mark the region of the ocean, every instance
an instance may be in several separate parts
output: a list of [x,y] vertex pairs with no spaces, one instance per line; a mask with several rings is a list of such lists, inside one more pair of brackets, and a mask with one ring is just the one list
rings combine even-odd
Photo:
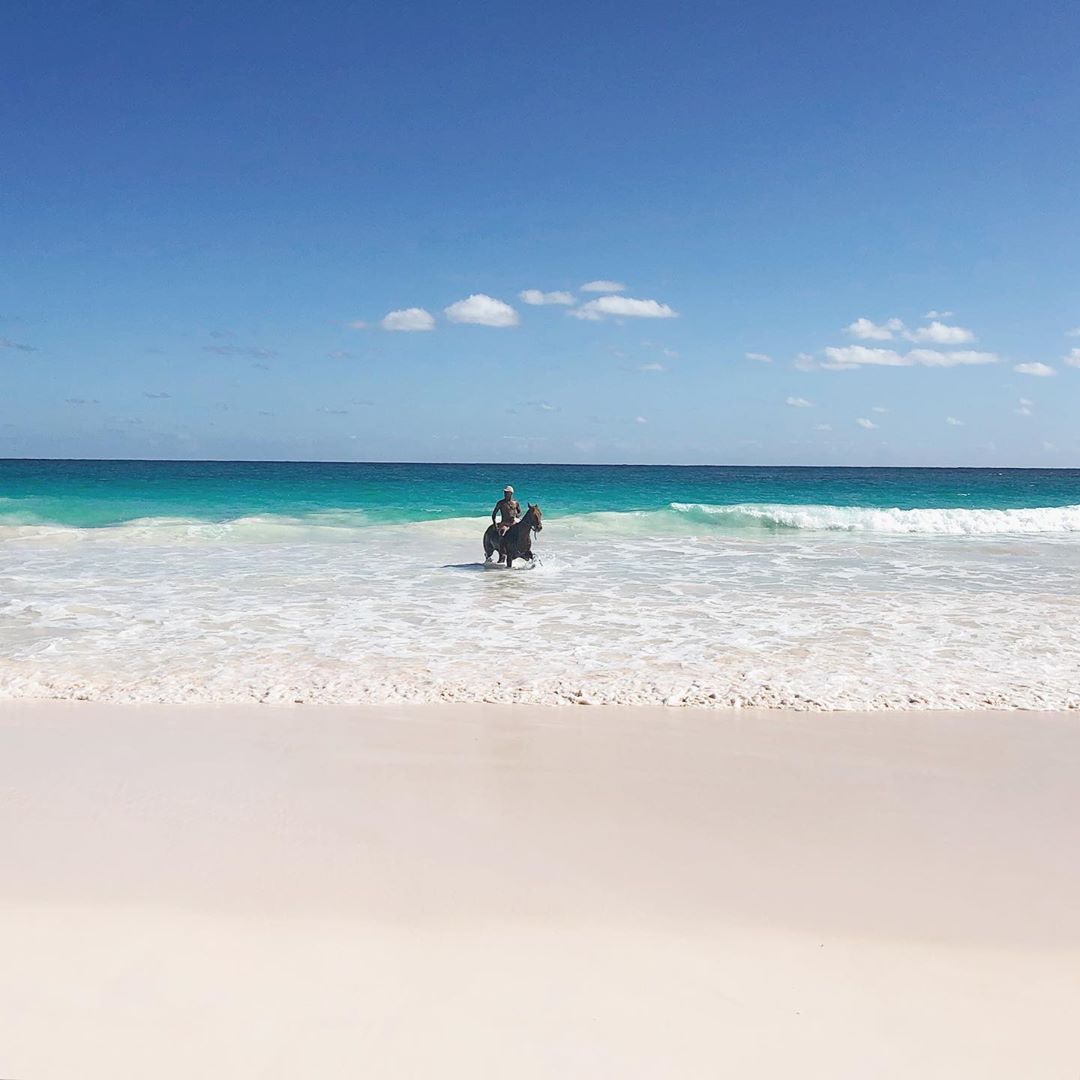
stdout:
[[[511,701],[847,709],[928,708],[1080,708],[1080,470],[915,469],[0,460],[0,697],[84,698],[114,701],[261,701],[266,702]],[[545,512],[535,567],[484,568],[481,535],[505,483]]]

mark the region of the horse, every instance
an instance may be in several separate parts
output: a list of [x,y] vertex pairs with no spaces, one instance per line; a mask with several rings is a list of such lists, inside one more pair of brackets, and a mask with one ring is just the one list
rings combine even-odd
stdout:
[[494,551],[499,550],[498,564],[505,562],[509,569],[514,559],[523,558],[531,561],[535,558],[531,548],[532,534],[542,531],[542,512],[538,505],[528,504],[528,509],[519,521],[508,527],[501,536],[494,522],[485,532],[483,542],[486,562],[490,562]]

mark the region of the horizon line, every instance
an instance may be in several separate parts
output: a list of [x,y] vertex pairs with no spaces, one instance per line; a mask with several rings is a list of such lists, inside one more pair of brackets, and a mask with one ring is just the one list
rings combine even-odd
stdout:
[[837,469],[856,470],[885,469],[969,471],[995,470],[1022,471],[1080,471],[1080,466],[1000,465],[848,465],[826,464],[737,464],[725,463],[633,462],[565,462],[461,461],[383,460],[240,458],[156,458],[126,457],[57,457],[25,456],[21,457],[0,457],[0,463],[26,462],[181,464],[300,464],[337,465],[405,465],[451,467],[532,468],[543,467],[576,468],[659,468],[768,469]]

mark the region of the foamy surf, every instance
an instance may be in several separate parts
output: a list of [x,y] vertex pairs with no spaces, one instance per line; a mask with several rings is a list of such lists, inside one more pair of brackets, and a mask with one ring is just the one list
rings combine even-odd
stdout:
[[[1080,708],[1080,471],[725,469],[644,467],[370,465],[282,463],[0,462],[0,697],[83,697],[114,701],[501,701],[833,708]],[[495,497],[508,480],[545,510],[537,570],[484,573],[481,540]]]
[[847,534],[811,528],[722,528],[694,521],[674,510],[653,513],[551,517],[534,547],[543,563],[537,570],[482,574],[482,518],[390,525],[251,518],[225,523],[154,519],[97,529],[45,529],[0,546],[0,697],[83,697],[111,701],[263,701],[270,702],[500,701],[804,708],[1080,708],[1080,611],[1075,598],[1080,546],[1050,534],[982,535],[962,544],[951,534],[920,535],[865,531],[848,543]]
[[865,532],[898,535],[957,536],[1053,535],[1080,532],[1080,505],[1023,509],[915,508],[910,509],[823,505],[742,504],[722,505],[671,503],[671,509],[697,523],[733,528],[756,527],[816,531]]
[[[662,509],[579,513],[550,513],[545,520],[572,537],[646,538],[672,536],[695,537],[725,532],[733,534],[793,531],[935,537],[962,536],[1064,536],[1080,532],[1080,505],[1012,509],[926,508],[888,508],[803,504],[709,504],[676,502]],[[426,520],[393,522],[354,508],[294,514],[262,514],[219,520],[179,517],[147,517],[87,528],[31,520],[20,522],[11,513],[0,519],[0,540],[101,537],[148,542],[355,542],[360,530],[379,530],[398,537],[411,534],[460,539],[484,530],[485,518],[433,516]]]

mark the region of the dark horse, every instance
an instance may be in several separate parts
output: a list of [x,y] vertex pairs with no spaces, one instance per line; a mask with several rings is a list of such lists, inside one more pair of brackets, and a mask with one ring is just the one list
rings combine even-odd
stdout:
[[494,552],[498,549],[499,555],[498,563],[505,563],[509,569],[514,559],[523,558],[533,561],[534,557],[531,547],[533,533],[542,531],[542,512],[538,505],[528,504],[528,509],[519,521],[512,525],[500,536],[497,526],[493,524],[486,530],[483,539],[486,561],[490,561]]

